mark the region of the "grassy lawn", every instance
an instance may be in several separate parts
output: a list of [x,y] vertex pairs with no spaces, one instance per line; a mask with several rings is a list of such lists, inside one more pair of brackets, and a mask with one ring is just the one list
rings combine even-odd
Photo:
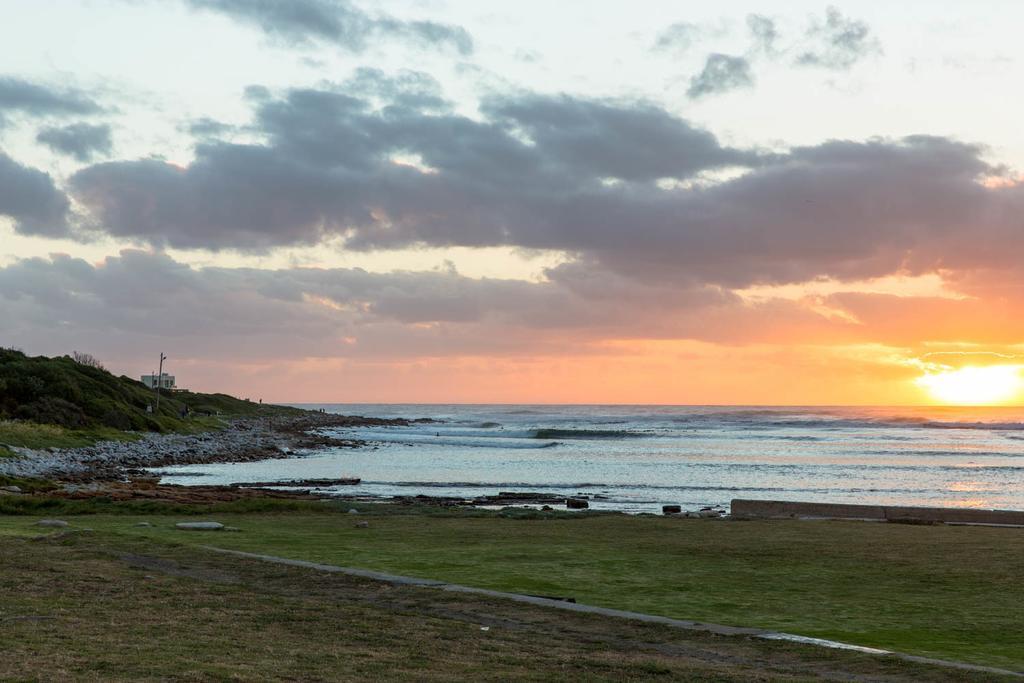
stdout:
[[[661,680],[684,681],[952,681],[997,679],[875,656],[739,637],[724,637],[617,619],[568,613],[506,601],[419,588],[401,588],[355,578],[225,556],[184,545],[155,541],[134,535],[99,531],[43,540],[0,534],[0,680],[302,680],[533,681],[566,680],[605,681]],[[15,523],[8,531],[26,531]],[[106,527],[111,520],[92,519]]]
[[[291,512],[279,514],[219,514],[209,517],[243,530],[239,533],[200,533],[175,531],[171,525],[182,516],[91,515],[73,518],[74,524],[130,538],[165,544],[203,544],[443,580],[504,591],[575,597],[579,602],[725,624],[762,627],[922,655],[1024,670],[1024,633],[1020,628],[1020,606],[1024,604],[1024,531],[1016,529],[893,525],[847,522],[735,522],[633,517],[614,515],[520,519],[482,517]],[[34,534],[31,517],[0,517],[0,534]],[[355,519],[369,519],[370,529],[354,529]],[[133,526],[142,519],[157,525],[151,529]]]

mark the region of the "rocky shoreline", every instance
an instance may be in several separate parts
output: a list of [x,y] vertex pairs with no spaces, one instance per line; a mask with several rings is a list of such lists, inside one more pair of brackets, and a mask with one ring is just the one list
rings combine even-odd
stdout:
[[325,447],[342,447],[353,448],[365,445],[364,441],[330,437],[317,432],[326,428],[350,428],[368,426],[404,426],[413,422],[405,419],[388,419],[310,412],[297,416],[280,416],[231,419],[224,429],[196,434],[171,434],[143,433],[137,440],[101,442],[84,448],[34,450],[22,448],[11,448],[17,457],[0,459],[0,475],[12,477],[42,477],[70,482],[123,480],[127,477],[145,475],[141,468],[220,462],[245,462],[280,457]]

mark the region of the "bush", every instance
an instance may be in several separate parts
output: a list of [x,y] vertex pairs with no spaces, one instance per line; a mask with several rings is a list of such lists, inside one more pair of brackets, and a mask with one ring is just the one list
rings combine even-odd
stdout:
[[79,429],[88,426],[88,419],[80,407],[66,400],[57,397],[47,396],[33,402],[18,407],[14,415],[20,419],[40,423],[57,425],[71,429]]

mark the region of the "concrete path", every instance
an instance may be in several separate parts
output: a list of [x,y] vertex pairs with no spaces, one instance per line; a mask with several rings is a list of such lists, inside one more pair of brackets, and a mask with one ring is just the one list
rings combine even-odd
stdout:
[[780,640],[836,649],[840,649],[891,657],[913,662],[958,669],[1024,678],[1024,672],[1015,671],[919,656],[821,639],[755,628],[734,627],[607,608],[521,594],[503,592],[448,583],[441,581],[396,575],[374,571],[323,564],[208,546],[200,546],[206,550],[261,561],[359,577],[401,586],[425,587],[454,592],[481,595],[549,608],[666,625],[678,629],[706,632],[728,636],[746,636],[772,640]]

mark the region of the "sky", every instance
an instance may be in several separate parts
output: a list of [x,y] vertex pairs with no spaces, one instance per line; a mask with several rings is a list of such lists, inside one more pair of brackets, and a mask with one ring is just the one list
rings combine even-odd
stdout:
[[1021,184],[1024,51],[1017,34],[1024,6],[1011,1],[775,2],[386,0],[0,0],[0,345],[38,354],[92,353],[114,372],[135,376],[153,371],[161,351],[180,386],[282,402],[442,402],[736,404],[843,404],[1020,403],[1024,347],[1024,188]]

